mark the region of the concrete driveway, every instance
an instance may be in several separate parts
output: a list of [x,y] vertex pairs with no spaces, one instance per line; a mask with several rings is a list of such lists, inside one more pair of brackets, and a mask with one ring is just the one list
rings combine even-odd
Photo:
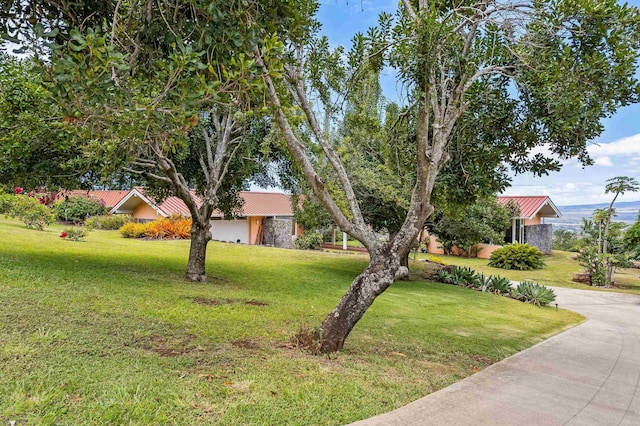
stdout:
[[392,412],[355,423],[361,425],[640,425],[640,297],[626,294],[555,288],[559,306],[577,312],[588,318],[586,322],[487,368],[461,381]]

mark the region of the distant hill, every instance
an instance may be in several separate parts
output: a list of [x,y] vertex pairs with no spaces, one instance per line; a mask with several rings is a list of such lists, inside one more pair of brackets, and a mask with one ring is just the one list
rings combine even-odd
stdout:
[[[566,229],[576,231],[580,229],[583,218],[590,218],[594,210],[608,207],[609,203],[603,203],[599,204],[580,205],[562,206],[557,206],[562,214],[562,218],[554,219],[545,218],[544,223],[552,223],[556,229]],[[640,200],[629,202],[616,202],[614,205],[617,215],[613,220],[618,222],[633,223],[637,220],[638,214],[640,210]]]

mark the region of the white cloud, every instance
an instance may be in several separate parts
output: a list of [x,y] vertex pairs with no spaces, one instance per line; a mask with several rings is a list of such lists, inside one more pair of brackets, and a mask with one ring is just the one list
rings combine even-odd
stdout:
[[640,134],[635,135],[619,139],[609,143],[595,144],[590,145],[587,149],[590,155],[594,157],[615,156],[623,155],[630,156],[640,156]]
[[[515,185],[506,189],[503,195],[522,195],[526,196],[545,195],[550,196],[553,202],[557,205],[575,205],[605,203],[610,202],[613,196],[604,192],[604,184],[599,184],[583,182],[562,182],[552,183],[547,181],[547,184],[529,185]],[[617,201],[637,201],[639,198],[638,193],[626,193],[619,196]]]
[[602,157],[596,158],[594,164],[597,165],[606,167],[610,167],[614,165],[613,164],[608,156],[604,156]]

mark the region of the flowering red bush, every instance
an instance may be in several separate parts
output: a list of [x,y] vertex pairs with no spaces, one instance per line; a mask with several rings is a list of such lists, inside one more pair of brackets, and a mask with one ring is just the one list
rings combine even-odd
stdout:
[[15,190],[15,194],[22,194],[24,190],[22,187],[16,187]]

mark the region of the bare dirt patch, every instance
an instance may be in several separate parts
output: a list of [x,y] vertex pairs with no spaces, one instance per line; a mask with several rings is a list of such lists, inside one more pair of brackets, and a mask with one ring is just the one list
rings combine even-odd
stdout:
[[254,350],[259,348],[260,347],[259,343],[253,340],[247,339],[242,339],[240,340],[232,341],[231,344],[236,347],[244,349]]
[[270,305],[268,303],[256,300],[248,300],[250,301],[246,301],[243,303],[247,305],[258,306],[266,306]]
[[194,349],[190,344],[195,337],[191,335],[187,335],[179,338],[171,337],[170,338],[159,336],[149,336],[147,349],[163,357],[175,357],[180,356],[192,351]]
[[208,306],[215,306],[233,303],[233,301],[226,299],[213,299],[202,297],[198,297],[193,299],[193,303]]

